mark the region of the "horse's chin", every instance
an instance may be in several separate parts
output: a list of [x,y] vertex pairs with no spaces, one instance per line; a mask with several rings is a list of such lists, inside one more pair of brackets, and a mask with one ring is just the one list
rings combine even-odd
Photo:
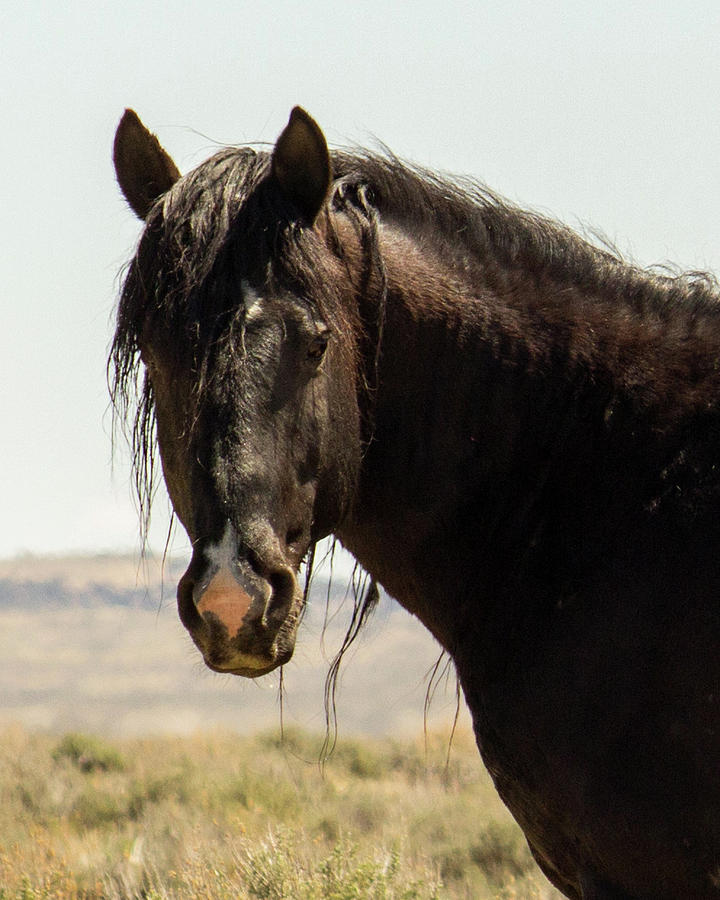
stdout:
[[[216,673],[232,675],[252,679],[258,678],[268,674],[285,663],[282,661],[278,661],[271,664],[256,668],[254,667],[245,667],[229,668],[215,665],[205,660],[207,667]],[[285,661],[289,660],[290,656],[288,656]]]
[[202,647],[198,647],[203,653],[204,662],[208,668],[217,673],[233,675],[245,678],[255,679],[268,674],[288,662],[293,654],[294,647],[276,653],[271,659],[263,658],[255,659],[244,654],[242,659],[232,658],[222,662],[213,661],[208,651],[203,652]]

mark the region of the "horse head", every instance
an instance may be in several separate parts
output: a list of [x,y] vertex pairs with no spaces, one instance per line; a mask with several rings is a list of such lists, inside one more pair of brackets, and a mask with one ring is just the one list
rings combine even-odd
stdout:
[[133,355],[145,365],[145,413],[153,419],[165,481],[175,511],[192,541],[193,557],[178,586],[179,615],[211,669],[252,677],[263,675],[291,658],[304,601],[296,574],[310,547],[348,516],[359,468],[360,428],[354,359],[354,328],[344,309],[347,291],[340,276],[346,269],[329,240],[327,201],[332,181],[330,157],[323,133],[307,113],[296,107],[271,154],[250,151],[222,152],[186,177],[132,111],[126,111],[116,133],[114,155],[117,179],[127,200],[146,227],[125,281],[119,312],[114,356]]

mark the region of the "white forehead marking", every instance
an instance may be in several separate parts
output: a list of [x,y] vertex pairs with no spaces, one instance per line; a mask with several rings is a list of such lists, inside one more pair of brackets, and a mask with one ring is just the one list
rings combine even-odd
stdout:
[[263,307],[263,299],[254,289],[247,280],[241,280],[241,287],[245,308],[245,319],[246,323],[251,321],[257,318],[261,315]]
[[222,540],[218,543],[208,544],[205,549],[205,554],[206,558],[210,564],[218,567],[219,569],[228,568],[232,569],[235,559],[236,546],[234,546],[232,529],[229,521],[226,525]]

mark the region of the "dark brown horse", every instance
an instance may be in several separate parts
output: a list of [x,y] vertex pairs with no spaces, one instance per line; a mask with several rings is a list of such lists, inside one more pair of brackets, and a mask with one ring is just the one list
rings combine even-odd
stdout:
[[541,217],[511,207],[482,189],[458,185],[402,165],[394,157],[329,152],[321,130],[305,112],[296,108],[271,153],[227,148],[184,177],[133,112],[126,112],[115,139],[115,162],[120,186],[146,227],[123,288],[111,361],[114,399],[124,417],[138,390],[134,429],[137,476],[141,490],[151,482],[155,435],[172,504],[193,542],[193,558],[178,588],[179,614],[211,668],[254,678],[289,660],[304,602],[295,574],[316,540],[333,533],[384,588],[427,626],[455,661],[485,763],[548,878],[570,898],[720,898],[720,294],[712,278],[644,272]]

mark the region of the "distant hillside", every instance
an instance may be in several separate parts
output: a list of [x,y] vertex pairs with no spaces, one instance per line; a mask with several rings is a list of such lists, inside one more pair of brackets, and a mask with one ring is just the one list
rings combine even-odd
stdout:
[[87,593],[98,587],[123,592],[136,592],[140,595],[160,588],[164,581],[172,587],[184,570],[187,562],[183,557],[173,557],[163,560],[152,556],[100,554],[93,555],[39,556],[28,554],[9,559],[0,559],[0,582],[9,585],[32,585],[57,584],[68,592]]
[[120,588],[110,585],[94,582],[80,588],[70,588],[59,579],[44,581],[17,581],[6,578],[0,578],[0,607],[15,607],[26,610],[46,608],[62,608],[71,603],[75,606],[90,607],[105,605],[114,606],[128,606],[136,608],[154,608],[158,605],[154,593],[145,588]]
[[164,596],[174,596],[176,582],[185,567],[184,560],[170,559],[164,565],[159,561],[129,556],[82,556],[54,557],[23,556],[10,560],[0,560],[0,607],[18,607],[24,609],[44,607],[62,607],[125,606],[136,608],[156,609]]
[[[188,733],[210,727],[227,727],[248,733],[280,724],[279,673],[254,681],[213,674],[204,667],[200,656],[176,617],[175,585],[186,564],[184,560],[140,562],[132,557],[99,556],[58,558],[26,557],[0,562],[0,724],[16,720],[28,727],[54,731],[77,729],[120,735],[151,733]],[[338,697],[338,717],[343,734],[415,734],[421,729],[428,674],[439,657],[439,647],[424,629],[395,603],[384,597],[368,627],[345,659]],[[323,693],[328,663],[341,644],[353,608],[345,571],[328,581],[328,573],[321,570],[314,581],[308,611],[302,624],[295,655],[283,672],[283,714],[286,721],[315,731],[325,728]],[[453,675],[436,691],[430,723],[436,726],[447,726],[454,716],[455,680]]]

